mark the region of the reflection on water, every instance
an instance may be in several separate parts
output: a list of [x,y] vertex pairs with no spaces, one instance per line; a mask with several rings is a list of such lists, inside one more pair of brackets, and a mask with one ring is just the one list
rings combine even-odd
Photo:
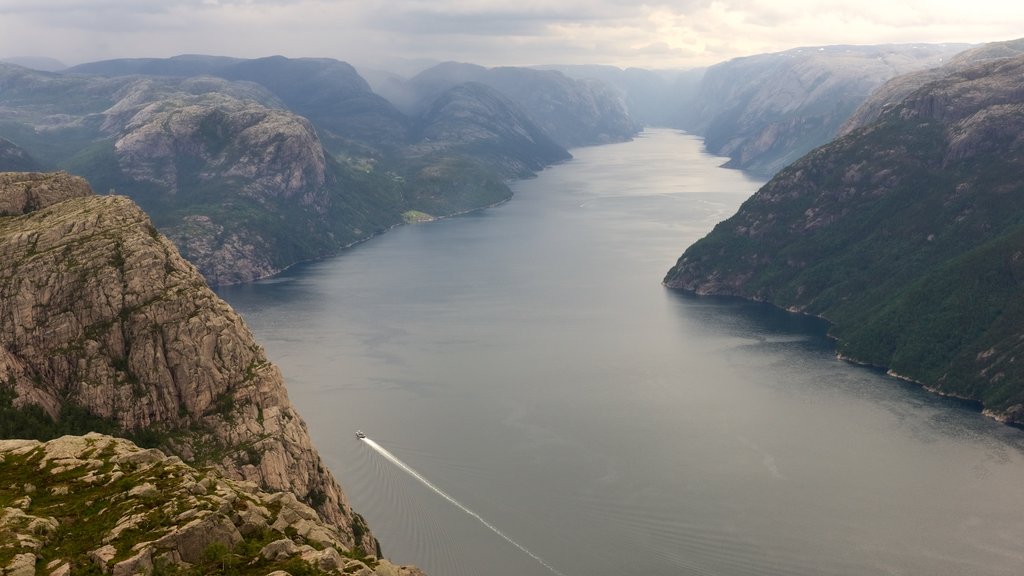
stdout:
[[273,281],[222,290],[285,372],[291,394],[325,459],[394,560],[419,564],[433,575],[544,575],[549,571],[353,438],[357,428],[514,540],[568,575],[669,574],[1017,574],[1024,563],[1024,501],[1022,435],[957,404],[880,374],[836,360],[822,322],[728,299],[693,298],[664,290],[659,281],[684,247],[707,232],[754,191],[758,185],[701,152],[699,140],[669,131],[652,131],[630,143],[576,150],[576,159],[517,185],[514,200],[497,208],[439,222],[396,229],[337,258],[300,266]]

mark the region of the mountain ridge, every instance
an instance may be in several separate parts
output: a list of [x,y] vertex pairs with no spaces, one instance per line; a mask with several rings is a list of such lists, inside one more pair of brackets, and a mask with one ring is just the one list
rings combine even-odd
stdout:
[[700,294],[722,294],[766,301],[791,310],[828,318],[841,355],[886,369],[944,394],[980,401],[988,414],[1010,424],[1024,424],[1024,377],[1016,361],[1023,289],[1021,268],[1024,187],[1013,175],[1021,173],[1024,124],[1024,92],[1018,80],[1024,73],[1024,56],[984,61],[953,70],[916,90],[871,123],[817,149],[785,169],[745,202],[737,213],[688,249],[664,278],[667,286]]

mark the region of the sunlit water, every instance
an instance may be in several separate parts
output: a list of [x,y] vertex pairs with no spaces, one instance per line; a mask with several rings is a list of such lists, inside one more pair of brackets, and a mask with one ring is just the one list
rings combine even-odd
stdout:
[[[684,248],[733,212],[759,185],[703,153],[699,140],[670,131],[652,131],[629,143],[574,150],[575,159],[515,185],[515,198],[502,206],[457,218],[397,229],[332,259],[297,267],[276,279],[220,291],[245,318],[285,375],[292,399],[306,419],[316,445],[394,561],[419,564],[433,576],[551,576],[532,554],[566,576],[715,574],[719,575],[1022,574],[1024,565],[1024,434],[985,419],[976,412],[875,372],[837,361],[821,324],[747,303],[685,297],[662,288],[659,281]],[[433,489],[354,436],[357,427],[433,485]],[[439,494],[438,490],[493,525],[505,539]]]

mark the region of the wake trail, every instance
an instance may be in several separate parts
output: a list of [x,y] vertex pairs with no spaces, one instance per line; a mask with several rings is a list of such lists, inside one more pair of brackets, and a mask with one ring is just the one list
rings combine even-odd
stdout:
[[465,506],[443,491],[415,470],[406,464],[389,451],[381,446],[369,437],[360,439],[382,456],[416,479],[443,498],[467,514],[474,518],[490,530],[518,549],[526,554],[557,576],[566,576],[541,558],[505,534],[496,527],[488,522],[478,514]]

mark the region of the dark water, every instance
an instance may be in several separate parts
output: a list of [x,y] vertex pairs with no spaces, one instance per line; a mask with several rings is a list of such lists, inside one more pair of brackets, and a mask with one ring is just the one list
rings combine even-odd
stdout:
[[743,303],[685,297],[662,288],[659,281],[682,249],[735,210],[758,186],[701,152],[699,140],[669,131],[652,131],[630,143],[575,150],[576,159],[517,185],[512,202],[476,214],[395,230],[333,259],[299,267],[274,280],[223,290],[285,373],[291,395],[326,460],[395,561],[420,564],[432,575],[549,575],[553,572],[354,437],[357,427],[472,512],[566,576],[715,574],[719,575],[1022,574],[1024,568],[1024,434],[984,419],[975,412],[874,372],[837,361],[819,323]]

